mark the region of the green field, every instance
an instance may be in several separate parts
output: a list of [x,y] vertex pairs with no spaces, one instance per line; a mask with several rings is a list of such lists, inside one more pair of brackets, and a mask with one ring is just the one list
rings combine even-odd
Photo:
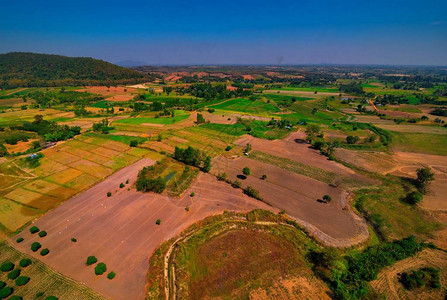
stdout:
[[282,104],[288,102],[292,102],[293,100],[300,101],[305,101],[314,99],[315,98],[305,97],[295,96],[279,94],[264,94],[267,99],[272,100],[276,103],[278,104]]
[[171,117],[166,117],[164,116],[156,118],[157,117],[133,117],[125,119],[121,119],[116,121],[114,121],[114,123],[123,124],[134,124],[138,125],[146,123],[155,124],[164,124],[164,125],[177,123],[188,118],[189,114],[186,112],[182,110],[175,110],[175,114],[173,118]]
[[276,90],[295,91],[315,92],[315,91],[319,92],[338,93],[339,93],[339,89],[336,87],[324,87],[318,86],[306,87],[302,87],[284,86],[286,87],[278,88],[273,89]]
[[272,139],[278,139],[283,138],[291,132],[288,130],[275,128],[271,128],[267,126],[267,122],[255,120],[251,122],[249,126],[252,130],[248,131],[246,126],[240,123],[230,124],[218,124],[214,123],[204,124],[198,128],[212,130],[235,136],[240,136],[244,134],[249,134],[255,137],[261,138]]
[[447,155],[447,134],[438,134],[418,133],[414,133],[392,132],[393,137],[393,141],[392,145],[395,149],[408,152],[413,152],[430,154],[439,155]]
[[271,113],[279,112],[281,110],[272,103],[268,103],[258,100],[253,101],[248,99],[240,98],[236,98],[238,99],[233,99],[223,102],[219,104],[208,106],[209,108],[213,108],[217,110],[221,110],[239,112],[253,114],[265,115]]

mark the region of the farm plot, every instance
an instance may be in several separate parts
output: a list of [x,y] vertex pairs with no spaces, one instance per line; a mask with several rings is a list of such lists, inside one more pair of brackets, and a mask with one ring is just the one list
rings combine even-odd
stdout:
[[188,118],[189,114],[186,112],[182,110],[175,110],[175,112],[174,117],[163,116],[161,117],[135,117],[117,120],[113,123],[124,124],[135,124],[139,125],[150,124],[159,124],[164,125],[173,124],[179,122]]
[[8,286],[12,286],[14,289],[13,295],[22,297],[24,299],[35,299],[36,294],[41,294],[42,299],[52,296],[62,299],[77,299],[81,300],[100,299],[105,299],[97,293],[78,282],[66,277],[50,268],[38,260],[34,259],[30,259],[30,264],[24,267],[19,262],[29,258],[4,242],[0,246],[0,251],[2,254],[0,263],[9,262],[14,264],[16,270],[20,270],[20,275],[25,276],[30,278],[27,284],[20,286],[16,286],[13,280],[7,278],[7,273],[0,274],[0,280],[4,281]]
[[241,99],[237,98],[238,99],[231,99],[218,104],[212,105],[208,107],[218,110],[238,112],[253,114],[265,115],[268,114],[278,112],[281,110],[273,104],[258,100]]
[[245,147],[248,142],[252,145],[252,149],[258,151],[270,154],[274,156],[285,158],[329,172],[333,173],[345,178],[349,178],[353,180],[367,184],[373,183],[372,181],[356,173],[352,170],[342,165],[342,164],[331,161],[314,149],[309,148],[309,146],[305,141],[305,133],[300,131],[291,133],[287,138],[281,140],[269,141],[245,135],[236,141],[235,144]]
[[[19,250],[41,259],[47,264],[59,272],[81,282],[105,296],[112,299],[143,299],[149,258],[155,249],[164,241],[176,235],[195,222],[213,214],[221,214],[224,210],[237,211],[248,211],[258,207],[269,209],[268,206],[243,194],[239,189],[235,189],[225,183],[217,181],[213,176],[201,173],[181,198],[171,198],[165,195],[138,192],[131,187],[135,181],[138,171],[143,167],[154,163],[154,160],[144,159],[113,174],[97,185],[67,201],[32,224],[49,233],[40,243],[51,251],[45,258],[30,250],[30,245],[37,239],[27,229],[9,241]],[[98,260],[105,263],[108,270],[116,272],[116,277],[110,281],[105,275],[99,276],[95,275],[93,266],[87,267],[85,264],[87,257],[92,255],[96,256]],[[25,240],[19,244],[14,241],[22,236]],[[120,183],[124,183],[125,187],[120,189]],[[71,242],[72,238],[76,239],[77,243]],[[155,223],[160,218],[160,225]],[[106,196],[109,191],[111,196]]]
[[[340,189],[332,187],[327,184],[302,175],[290,172],[281,168],[244,157],[229,159],[221,156],[213,160],[212,172],[216,174],[225,173],[232,182],[238,180],[244,188],[250,186],[257,190],[263,200],[273,206],[285,211],[289,215],[295,218],[318,238],[327,243],[338,246],[346,246],[363,241],[368,235],[365,225],[355,214],[349,211],[348,194]],[[333,200],[329,203],[323,203],[322,199],[324,195],[329,195]],[[243,174],[242,168],[247,167],[252,171],[249,176]],[[263,179],[263,175],[267,176]]]
[[54,147],[43,150],[44,156],[41,160],[39,166],[32,170],[21,169],[12,161],[7,161],[0,165],[0,204],[2,208],[0,215],[0,228],[3,236],[12,234],[20,229],[39,215],[51,209],[70,197],[90,186],[119,169],[132,163],[151,152],[144,149],[136,150],[122,143],[94,136],[81,136],[77,138],[61,143]]

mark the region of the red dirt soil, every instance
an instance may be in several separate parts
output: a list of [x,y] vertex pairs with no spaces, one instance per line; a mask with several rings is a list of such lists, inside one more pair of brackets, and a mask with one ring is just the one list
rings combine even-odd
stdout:
[[[31,235],[28,228],[8,242],[24,253],[34,256],[61,273],[85,284],[103,295],[112,299],[144,299],[146,278],[149,258],[157,247],[164,241],[177,235],[194,223],[210,215],[221,213],[225,210],[234,211],[249,211],[255,208],[272,209],[263,203],[246,196],[239,190],[231,188],[228,184],[217,181],[214,177],[208,174],[200,174],[190,188],[185,192],[183,197],[175,199],[162,195],[138,192],[134,189],[127,189],[135,182],[138,170],[155,162],[149,159],[143,159],[117,172],[88,190],[72,198],[54,210],[46,214],[33,224],[49,234],[42,239],[35,235]],[[104,262],[107,266],[107,272],[112,271],[116,272],[116,278],[112,280],[107,279],[106,274],[98,277],[94,273],[94,267],[85,265],[86,258],[91,255],[97,256],[99,262]],[[42,257],[29,249],[33,241],[39,241],[43,247],[50,250],[49,255]],[[118,185],[127,180],[131,182],[122,189]],[[18,244],[14,241],[19,237],[24,237],[24,242]],[[161,225],[155,225],[156,219],[161,219]],[[190,206],[190,211],[186,213],[185,206]],[[72,242],[70,238],[77,238],[77,243]],[[193,198],[189,196],[192,191],[196,194]],[[113,192],[111,197],[106,196],[107,192]]]
[[[324,243],[334,246],[348,246],[362,241],[368,237],[368,232],[364,223],[359,217],[349,210],[348,200],[349,194],[340,189],[332,187],[327,184],[308,177],[287,171],[278,167],[243,157],[231,160],[221,156],[214,159],[212,170],[216,174],[225,172],[232,181],[237,180],[241,182],[243,187],[250,186],[254,187],[266,202],[284,211],[289,215],[295,218],[313,234]],[[249,167],[252,174],[245,179],[236,178],[242,176],[242,167]],[[330,195],[333,200],[328,204],[317,202],[326,194]],[[260,179],[263,174],[268,175],[266,180]]]

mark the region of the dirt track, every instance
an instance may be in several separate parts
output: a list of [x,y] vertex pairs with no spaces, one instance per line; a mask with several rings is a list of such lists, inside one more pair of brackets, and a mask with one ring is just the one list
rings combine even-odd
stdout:
[[[33,224],[49,234],[43,238],[29,234],[29,227],[9,241],[16,248],[41,260],[58,271],[85,284],[107,297],[114,299],[143,299],[149,258],[154,250],[164,241],[178,234],[192,224],[210,215],[221,213],[225,210],[238,211],[248,211],[258,207],[269,209],[267,205],[242,194],[240,190],[231,188],[228,184],[220,182],[210,175],[201,174],[181,199],[171,199],[163,195],[140,193],[133,189],[119,188],[119,184],[129,179],[131,184],[135,181],[137,173],[142,167],[155,163],[151,160],[144,159],[115,173],[102,182],[66,202],[41,218]],[[109,271],[116,271],[116,278],[111,281],[104,276],[95,276],[94,267],[85,265],[86,258],[91,255],[97,256],[99,262],[105,262]],[[30,251],[30,244],[35,241],[39,241],[43,248],[50,249],[50,254],[44,257]],[[20,236],[25,237],[24,242],[18,244],[14,241]],[[196,193],[192,199],[189,195],[192,190]],[[157,219],[161,219],[161,225],[154,224]],[[108,191],[113,193],[112,197],[105,196]],[[190,211],[186,213],[185,206],[190,206]],[[77,239],[76,243],[69,241],[73,237]]]

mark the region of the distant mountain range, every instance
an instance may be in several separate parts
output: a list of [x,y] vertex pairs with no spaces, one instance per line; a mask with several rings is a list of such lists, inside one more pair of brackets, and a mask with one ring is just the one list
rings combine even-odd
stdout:
[[150,78],[144,73],[119,66],[101,60],[85,57],[68,57],[64,56],[21,52],[10,52],[12,53],[0,54],[0,88],[10,88],[24,86],[56,86],[79,85],[105,85],[130,84],[148,81]]
[[119,66],[126,67],[133,67],[144,66],[148,65],[148,63],[140,61],[127,60],[123,60],[123,61],[116,62],[115,64]]

